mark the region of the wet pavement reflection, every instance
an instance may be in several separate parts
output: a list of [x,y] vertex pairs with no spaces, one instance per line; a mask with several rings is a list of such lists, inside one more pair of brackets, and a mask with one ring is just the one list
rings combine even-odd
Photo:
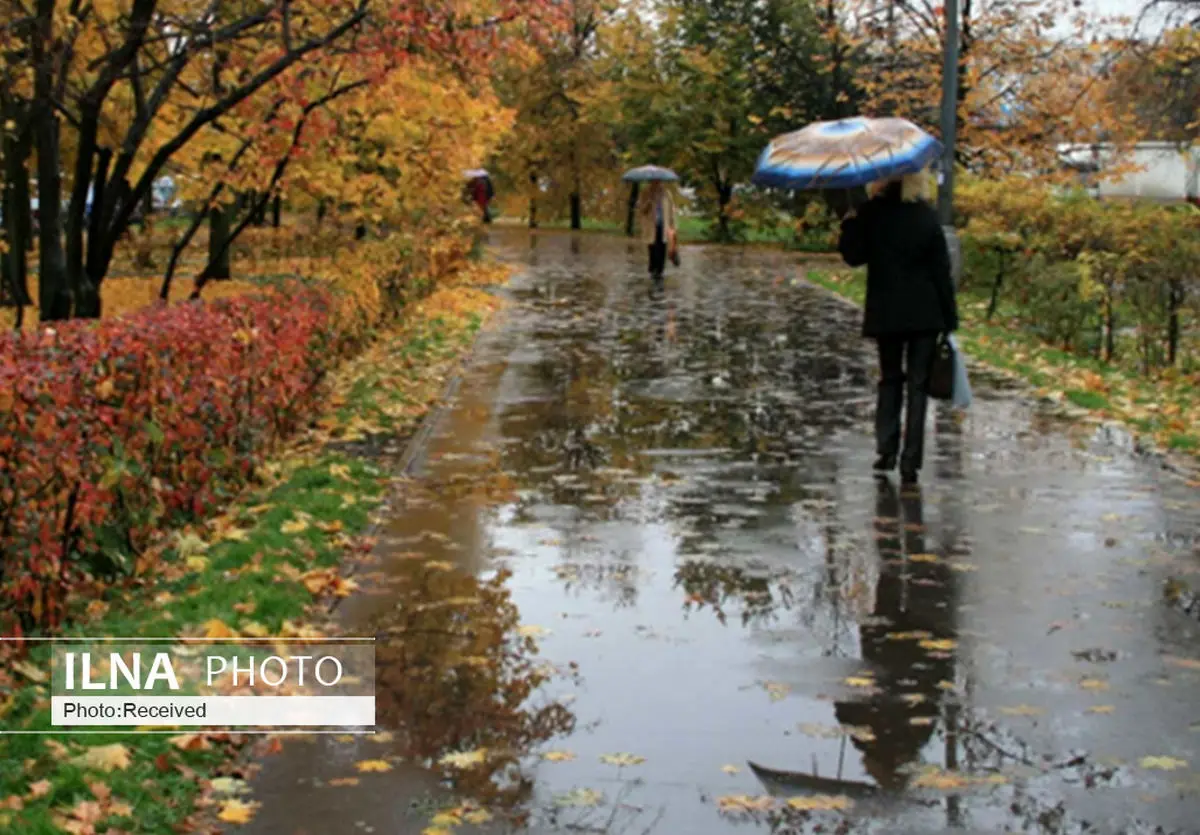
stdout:
[[[1195,832],[1200,811],[1200,648],[1195,621],[1164,598],[1164,586],[1198,571],[1200,516],[1195,488],[1139,460],[1097,426],[1063,424],[1015,393],[977,381],[976,403],[965,422],[943,413],[932,419],[922,488],[904,492],[871,476],[874,367],[854,311],[805,282],[798,258],[775,251],[690,247],[659,289],[644,276],[644,247],[624,239],[494,228],[492,249],[522,268],[506,292],[513,302],[481,343],[412,480],[393,506],[359,594],[339,614],[348,631],[380,635],[380,739],[292,742],[264,763],[254,791],[264,807],[246,831],[273,833],[419,832],[432,824],[456,831],[717,833],[757,827],[776,832]],[[387,761],[387,771],[358,773],[356,762]]]

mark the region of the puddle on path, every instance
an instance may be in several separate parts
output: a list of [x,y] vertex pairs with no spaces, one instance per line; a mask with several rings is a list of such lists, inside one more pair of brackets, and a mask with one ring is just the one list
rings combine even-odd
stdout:
[[[528,267],[512,284],[506,322],[483,337],[473,365],[429,444],[427,460],[381,534],[380,562],[367,568],[372,592],[349,600],[340,616],[352,634],[380,634],[380,724],[392,738],[287,742],[254,783],[261,810],[244,833],[420,833],[447,796],[434,775],[405,760],[487,748],[494,759],[458,792],[479,792],[483,775],[507,775],[503,798],[529,814],[523,832],[716,833],[774,825],[782,832],[1191,832],[1200,809],[1200,650],[1195,622],[1162,600],[1167,579],[1195,573],[1200,516],[1195,491],[1108,445],[1094,428],[1065,426],[1007,392],[983,390],[962,426],[943,415],[930,427],[924,487],[903,495],[871,478],[872,362],[852,311],[802,281],[795,259],[777,252],[690,247],[660,293],[648,286],[642,246],[621,239],[494,230],[497,254]],[[525,713],[497,697],[519,698],[536,675],[548,678]],[[388,761],[386,773],[357,773],[356,762]],[[535,635],[541,656],[527,660],[516,647]],[[848,810],[808,811],[827,802]],[[513,831],[494,819],[486,831]]]

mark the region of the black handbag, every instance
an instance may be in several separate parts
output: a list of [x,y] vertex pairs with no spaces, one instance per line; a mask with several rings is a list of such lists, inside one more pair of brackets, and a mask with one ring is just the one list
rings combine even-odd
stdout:
[[946,334],[939,336],[930,364],[927,381],[926,390],[927,395],[933,398],[941,400],[950,400],[953,395],[955,372],[955,350]]

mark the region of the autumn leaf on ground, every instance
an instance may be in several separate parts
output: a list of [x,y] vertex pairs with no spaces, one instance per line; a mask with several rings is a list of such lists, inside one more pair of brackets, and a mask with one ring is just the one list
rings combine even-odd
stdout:
[[46,683],[48,680],[48,674],[43,670],[26,661],[12,663],[11,668],[29,680],[36,683]]
[[222,621],[214,618],[207,621],[204,625],[204,637],[211,639],[228,638],[236,637],[236,633]]
[[358,777],[342,777],[340,778],[334,778],[328,781],[327,785],[334,787],[347,787],[359,785],[360,781]]
[[543,627],[535,625],[526,625],[517,629],[517,634],[522,637],[530,637],[534,638],[541,637],[551,634],[549,630]]
[[1104,691],[1109,689],[1109,683],[1103,680],[1092,678],[1085,678],[1080,681],[1079,685],[1083,690]]
[[206,737],[202,734],[189,733],[176,736],[170,737],[168,742],[179,750],[187,751],[208,749],[210,745]]
[[726,774],[733,775],[739,774],[742,770],[736,766],[730,765],[724,765],[721,770]]
[[927,650],[940,651],[950,651],[956,648],[957,642],[950,639],[934,640],[920,640],[919,646]]
[[281,532],[286,535],[292,535],[304,532],[309,528],[308,522],[303,519],[296,519],[285,522],[281,526]]
[[221,537],[227,541],[244,542],[249,540],[249,532],[245,530],[237,528],[231,528],[224,531]]
[[576,760],[576,756],[573,752],[554,750],[556,751],[549,751],[543,754],[543,759],[550,762],[564,762]]
[[625,766],[635,766],[645,762],[646,758],[626,753],[618,753],[602,755],[599,759],[603,763],[620,767]]
[[858,676],[852,676],[844,679],[844,684],[851,687],[862,688],[871,688],[875,686],[876,682],[873,678]]
[[604,795],[600,792],[592,789],[578,788],[569,792],[555,796],[554,800],[555,806],[588,808],[597,806],[603,801]]
[[259,803],[250,803],[237,800],[230,800],[223,805],[218,815],[221,821],[234,824],[246,824],[252,819],[259,806]]
[[994,774],[983,777],[979,777],[952,771],[944,771],[933,766],[917,776],[913,783],[914,787],[928,788],[944,790],[953,790],[960,789],[975,785],[1001,785],[1008,782],[1007,778],[999,774]]
[[1116,706],[1110,705],[1094,705],[1096,706],[1089,707],[1086,712],[1090,714],[1110,714],[1114,712]]
[[787,802],[787,806],[794,810],[811,811],[836,811],[849,809],[853,804],[849,798],[844,796],[818,795],[811,796],[799,796],[790,798]]
[[109,772],[128,768],[131,762],[130,752],[124,745],[117,743],[95,747],[89,749],[83,754],[76,758],[73,762],[81,767]]
[[352,480],[352,475],[350,469],[347,465],[336,464],[332,464],[329,468],[330,473],[333,477],[347,481]]
[[392,770],[392,766],[387,761],[378,759],[366,760],[356,763],[356,767],[358,771],[363,773],[386,772]]
[[486,762],[487,754],[486,749],[478,749],[478,750],[466,752],[455,752],[447,754],[440,758],[439,764],[460,769],[468,769]]
[[198,556],[206,552],[209,546],[208,543],[194,533],[188,533],[186,534],[178,534],[175,539],[175,547],[180,557],[187,558]]
[[33,799],[39,798],[49,794],[52,788],[52,783],[48,780],[43,779],[30,784],[29,789],[28,798]]
[[1141,767],[1150,770],[1159,770],[1170,771],[1188,767],[1188,761],[1168,756],[1148,756],[1141,758],[1140,763]]
[[213,791],[219,794],[231,795],[242,794],[249,791],[249,785],[243,780],[227,777],[219,777],[211,780],[210,784]]
[[774,800],[771,796],[730,795],[718,797],[717,802],[718,810],[723,813],[740,813],[768,811],[775,805]]
[[931,563],[939,561],[939,557],[934,554],[922,553],[924,554],[912,554],[908,556],[909,561],[921,563]]

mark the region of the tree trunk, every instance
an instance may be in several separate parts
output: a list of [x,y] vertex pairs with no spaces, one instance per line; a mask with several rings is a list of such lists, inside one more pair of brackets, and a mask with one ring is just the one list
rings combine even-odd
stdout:
[[32,54],[35,74],[34,131],[37,145],[39,202],[39,293],[40,320],[55,321],[71,318],[72,302],[68,281],[67,264],[62,240],[61,191],[61,165],[58,117],[53,108],[54,53],[53,28],[55,0],[37,0],[37,30],[34,35]]
[[537,201],[537,196],[539,189],[538,177],[536,173],[529,173],[529,180],[531,188],[529,202],[529,229],[538,229],[537,210],[538,206]]
[[209,216],[210,230],[208,265],[205,271],[213,280],[225,280],[231,278],[231,267],[230,248],[227,244],[231,229],[231,216],[233,209],[228,206],[215,205],[211,208]]
[[581,195],[573,192],[570,196],[570,228],[573,230],[582,230],[582,218]]
[[272,228],[279,229],[281,225],[282,200],[281,195],[277,194],[273,199],[272,210]]
[[1168,338],[1167,365],[1176,366],[1181,333],[1180,312],[1184,296],[1184,289],[1179,279],[1173,279],[1169,281],[1168,312]]
[[[102,234],[100,225],[97,221],[98,207],[104,199],[106,181],[112,154],[111,150],[95,148],[95,130],[90,129],[80,137],[88,142],[86,170],[82,163],[77,167],[76,176],[84,181],[81,186],[77,181],[72,197],[68,227],[68,254],[69,278],[75,301],[75,316],[81,318],[100,318],[102,314],[102,303],[100,291],[104,270],[98,268],[99,261],[95,254],[100,248],[91,246]],[[86,202],[89,185],[92,191],[93,207],[90,226],[86,208]],[[87,261],[84,260],[84,226],[88,227]],[[99,124],[89,120],[89,126]],[[92,166],[93,158],[96,165],[93,173]]]
[[718,232],[719,240],[726,242],[732,240],[728,207],[732,200],[732,184],[718,184]]
[[31,200],[27,162],[31,154],[32,144],[30,137],[18,138],[10,134],[4,138],[3,234],[9,250],[3,257],[3,284],[0,288],[0,298],[17,308],[18,327],[23,320],[24,308],[32,303],[28,288],[28,271],[27,252],[31,242],[32,228],[30,213]]
[[636,211],[639,195],[640,185],[635,181],[631,186],[630,195],[628,200],[625,232],[627,237],[633,237],[635,224]]

